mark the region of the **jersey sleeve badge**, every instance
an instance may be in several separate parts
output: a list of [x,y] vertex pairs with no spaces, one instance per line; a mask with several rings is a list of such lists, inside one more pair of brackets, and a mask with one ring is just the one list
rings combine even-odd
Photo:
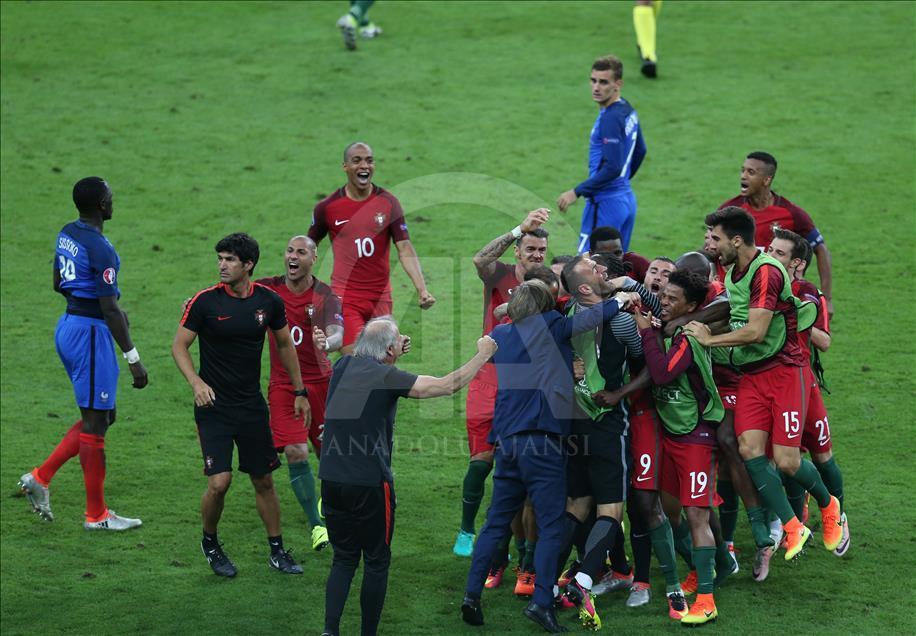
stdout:
[[113,267],[109,267],[104,270],[102,274],[102,278],[105,283],[109,285],[114,285],[116,281],[117,272]]

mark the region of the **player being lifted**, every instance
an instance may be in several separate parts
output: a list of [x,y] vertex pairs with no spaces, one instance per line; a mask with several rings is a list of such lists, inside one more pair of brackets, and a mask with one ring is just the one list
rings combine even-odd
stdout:
[[261,279],[257,282],[276,292],[283,301],[292,341],[296,349],[303,383],[307,390],[312,422],[308,428],[303,427],[302,418],[295,413],[295,390],[281,359],[273,331],[269,332],[271,370],[268,397],[271,430],[275,447],[286,455],[291,486],[312,527],[311,536],[313,549],[317,551],[328,545],[328,536],[317,506],[315,483],[308,459],[308,442],[320,454],[326,401],[331,368],[327,353],[341,349],[343,331],[340,300],[325,283],[318,280],[311,272],[317,256],[316,244],[307,236],[294,236],[289,240],[285,253],[285,275]]
[[115,420],[117,383],[119,368],[114,346],[116,342],[127,360],[135,388],[142,389],[148,384],[147,374],[131,338],[126,314],[119,307],[118,277],[120,257],[103,233],[104,222],[113,218],[113,194],[108,184],[100,177],[88,177],[77,182],[73,189],[73,200],[79,212],[79,219],[63,227],[58,235],[53,272],[53,288],[67,298],[67,309],[58,322],[55,333],[55,342],[58,354],[72,383],[81,418],[69,429],[50,456],[38,467],[20,478],[19,485],[36,512],[45,520],[53,520],[48,485],[58,469],[72,457],[79,455],[86,492],[85,528],[92,530],[127,530],[141,525],[141,520],[122,517],[107,508],[104,495],[104,483],[106,474],[105,433]]
[[746,210],[731,206],[708,215],[706,219],[723,265],[733,267],[726,277],[731,307],[731,331],[714,336],[703,323],[691,322],[685,328],[685,332],[706,347],[732,347],[731,362],[744,372],[739,381],[735,419],[735,433],[749,474],[766,506],[781,519],[787,536],[786,560],[795,558],[812,533],[794,514],[782,487],[781,478],[766,457],[768,445],[772,444],[773,457],[780,471],[797,482],[815,497],[821,509],[825,548],[833,551],[841,541],[842,525],[838,500],[829,493],[815,467],[800,456],[799,448],[811,392],[811,372],[803,357],[797,335],[800,302],[792,293],[789,277],[778,261],[759,252],[754,244],[755,220]]
[[[792,291],[799,299],[816,303],[818,311],[817,319],[810,329],[799,333],[803,355],[817,373],[819,366],[819,356],[814,355],[812,348],[824,353],[830,346],[829,319],[826,309],[826,300],[817,288],[803,277],[811,251],[809,243],[801,236],[788,230],[776,228],[767,253],[784,265],[792,281]],[[834,552],[837,556],[844,556],[850,545],[849,529],[844,507],[843,484],[843,475],[833,456],[831,432],[826,409],[817,379],[812,382],[812,392],[801,445],[811,453],[812,459],[828,490],[840,503],[843,532],[841,541]],[[805,494],[803,490],[799,490],[792,481],[786,484],[790,502],[797,516],[802,510]]]
[[400,262],[416,289],[421,309],[430,309],[436,300],[426,287],[418,256],[410,240],[401,205],[393,194],[372,183],[375,167],[372,149],[366,143],[354,142],[345,148],[343,158],[343,169],[347,176],[347,183],[315,206],[308,236],[318,245],[325,236],[330,236],[334,260],[330,287],[342,300],[344,324],[343,354],[349,354],[364,324],[373,317],[392,314],[389,256],[390,243],[394,242]]

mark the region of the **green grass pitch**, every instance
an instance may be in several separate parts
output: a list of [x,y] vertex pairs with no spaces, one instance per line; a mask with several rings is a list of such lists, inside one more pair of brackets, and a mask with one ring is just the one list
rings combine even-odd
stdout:
[[[700,245],[703,215],[736,193],[743,154],[765,148],[781,162],[775,189],[812,213],[834,256],[834,344],[825,360],[832,393],[827,399],[854,542],[842,561],[818,547],[819,534],[797,566],[778,560],[764,585],[750,579],[752,544],[743,519],[737,535],[741,573],[717,594],[721,633],[913,633],[915,519],[910,495],[914,461],[914,103],[914,3],[666,2],[659,20],[660,78],[652,83],[638,75],[630,3],[380,2],[370,14],[386,33],[348,53],[334,25],[347,3],[3,3],[0,7],[2,314],[0,558],[3,633],[318,634],[322,628],[324,583],[331,555],[307,550],[307,527],[281,469],[276,473],[287,538],[307,575],[289,579],[266,567],[266,543],[247,479],[236,479],[219,532],[241,573],[233,582],[214,578],[199,552],[199,497],[204,487],[189,390],[168,353],[182,300],[216,279],[213,243],[230,231],[250,231],[262,244],[261,276],[280,272],[286,239],[305,230],[314,202],[343,183],[339,153],[348,142],[364,138],[376,149],[376,181],[400,196],[437,305],[421,315],[403,270],[393,268],[396,314],[415,346],[403,366],[415,372],[443,374],[470,356],[480,327],[481,289],[469,257],[487,241],[517,224],[526,210],[548,204],[585,174],[587,133],[595,116],[586,78],[593,57],[615,51],[626,63],[624,94],[639,110],[650,154],[633,184],[640,204],[633,247],[644,255],[677,254]],[[52,245],[58,228],[76,216],[69,193],[75,180],[95,173],[109,180],[116,194],[115,216],[105,230],[120,253],[122,301],[152,382],[144,392],[130,389],[122,373],[118,422],[109,434],[107,498],[115,510],[145,520],[141,530],[114,536],[84,533],[82,477],[76,460],[64,467],[53,482],[54,523],[41,523],[14,494],[17,476],[41,462],[78,413],[53,345],[53,330],[64,303],[51,289]],[[537,634],[521,616],[522,603],[505,588],[484,594],[487,627],[475,631],[461,623],[458,608],[469,562],[451,555],[465,465],[462,393],[454,398],[401,404],[395,466],[399,505],[383,634]],[[597,600],[607,630],[679,630],[665,616],[657,571],[652,606],[628,611],[619,596]],[[553,214],[551,254],[571,252],[582,203],[567,216]],[[353,587],[343,626],[345,634],[358,630],[358,588]],[[322,278],[329,273],[329,249],[323,243]]]

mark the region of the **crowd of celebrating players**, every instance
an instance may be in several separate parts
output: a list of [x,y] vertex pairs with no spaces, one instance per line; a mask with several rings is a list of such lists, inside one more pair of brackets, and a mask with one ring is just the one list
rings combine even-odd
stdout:
[[[291,575],[304,571],[283,546],[278,499],[271,476],[285,454],[291,487],[311,526],[312,549],[334,548],[334,564],[327,584],[325,634],[336,634],[354,570],[364,557],[363,633],[375,633],[385,601],[394,513],[391,453],[397,399],[445,396],[468,384],[466,415],[469,461],[462,487],[462,515],[453,553],[472,558],[461,612],[465,623],[483,625],[482,589],[500,589],[516,549],[514,594],[531,599],[523,613],[550,633],[564,631],[556,611],[575,610],[585,628],[601,629],[596,596],[627,589],[627,608],[651,604],[650,571],[653,551],[664,577],[666,613],[687,626],[716,620],[715,590],[740,571],[734,543],[740,500],[744,505],[754,546],[752,578],[764,582],[776,553],[795,559],[809,540],[809,496],[818,506],[824,547],[841,557],[850,547],[841,473],[832,453],[820,354],[830,348],[830,250],[808,214],[772,190],[778,162],[765,151],[748,154],[741,168],[741,193],[704,218],[706,233],[691,249],[649,259],[629,250],[637,209],[630,183],[647,152],[636,112],[620,95],[623,65],[612,56],[595,61],[589,81],[600,111],[591,135],[588,179],[557,198],[562,212],[581,197],[587,200],[575,253],[548,258],[550,210],[530,211],[518,226],[486,243],[472,259],[484,289],[483,332],[475,357],[442,379],[405,373],[393,366],[411,347],[393,319],[388,250],[392,242],[424,310],[435,305],[395,195],[374,184],[373,149],[358,141],[343,150],[347,183],[315,206],[309,231],[288,240],[282,275],[254,280],[259,244],[247,234],[230,234],[216,244],[220,282],[186,300],[171,352],[192,390],[207,487],[201,502],[202,550],[215,575],[233,577],[238,573],[216,534],[237,448],[239,470],[249,475],[268,538],[270,567]],[[136,389],[147,385],[147,376],[117,300],[119,257],[101,231],[113,213],[113,192],[103,179],[92,177],[77,182],[73,196],[81,218],[60,230],[56,252],[53,287],[68,299],[55,336],[58,352],[70,377],[81,416],[46,460],[18,482],[35,512],[51,521],[50,484],[60,466],[79,455],[86,486],[86,529],[119,531],[139,527],[142,521],[117,515],[106,505],[104,435],[114,419],[118,369],[114,343],[125,353]],[[323,238],[331,240],[334,263],[330,286],[311,274]],[[271,369],[267,401],[260,388],[260,359],[266,332],[269,336]],[[477,518],[491,471],[494,485],[486,520],[478,534]],[[323,512],[309,459],[310,446],[319,457]],[[804,278],[816,259],[821,290]],[[198,340],[201,364],[196,369],[189,348]],[[627,518],[632,564],[626,556],[624,514]],[[514,245],[514,263],[499,260]]]

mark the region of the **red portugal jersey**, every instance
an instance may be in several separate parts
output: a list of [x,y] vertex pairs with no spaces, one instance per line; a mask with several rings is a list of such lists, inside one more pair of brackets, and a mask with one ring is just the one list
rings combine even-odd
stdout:
[[[484,306],[482,335],[488,335],[499,322],[494,316],[493,310],[500,305],[509,301],[512,292],[520,283],[515,274],[515,266],[497,260],[495,269],[492,275],[486,278],[480,277],[484,284]],[[489,361],[481,369],[475,377],[493,386],[497,386],[497,374],[493,364]]]
[[[829,334],[829,316],[826,310],[826,300],[817,288],[810,282],[804,279],[800,280],[797,279],[792,281],[791,285],[793,294],[801,300],[814,302],[817,306],[817,315],[814,326]],[[810,330],[806,330],[798,334],[799,340],[806,363],[810,363]]]
[[368,199],[356,201],[346,195],[345,188],[341,188],[315,206],[308,236],[318,243],[326,236],[330,236],[334,259],[331,285],[335,293],[343,298],[347,297],[391,301],[389,255],[391,243],[410,239],[400,203],[392,194],[378,186],[374,186]]
[[[774,265],[764,264],[757,269],[751,282],[749,309],[766,309],[775,313],[782,313],[785,319],[787,336],[784,346],[772,359],[752,371],[755,373],[778,365],[803,366],[807,364],[803,355],[797,332],[797,315],[793,303],[779,301],[779,295],[783,287],[783,272]],[[746,269],[742,272],[735,271],[737,266],[733,266],[731,272],[732,280],[736,282],[746,274]],[[778,318],[774,315],[773,319]]]
[[[331,374],[331,365],[326,353],[315,348],[312,338],[313,327],[317,327],[326,333],[329,325],[343,326],[343,319],[341,313],[341,302],[328,285],[313,277],[313,285],[302,294],[293,293],[286,285],[284,276],[260,279],[256,281],[277,293],[283,301],[292,340],[297,352],[303,383],[318,383],[328,379]],[[274,336],[270,332],[270,359],[271,365],[270,384],[291,384],[289,377],[280,360]]]
[[747,197],[739,196],[723,203],[719,209],[730,206],[742,207],[752,215],[756,223],[755,244],[765,252],[773,237],[773,227],[778,227],[792,231],[808,240],[813,248],[824,241],[810,216],[802,209],[781,196],[773,192],[774,201],[772,205],[761,210],[754,209],[750,204]]

